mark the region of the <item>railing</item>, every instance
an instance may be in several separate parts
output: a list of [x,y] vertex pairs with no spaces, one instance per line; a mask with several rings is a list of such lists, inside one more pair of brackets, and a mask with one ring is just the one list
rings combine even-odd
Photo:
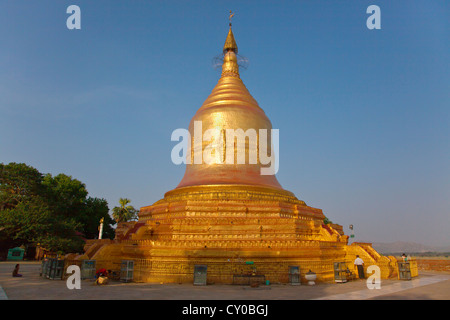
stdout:
[[42,259],[40,274],[41,276],[52,280],[57,279],[63,279],[65,269],[64,265],[65,261],[63,260],[58,259],[54,258],[47,258],[43,260]]
[[403,280],[411,280],[411,278],[418,276],[418,270],[417,261],[413,259],[406,261],[398,261],[398,279]]

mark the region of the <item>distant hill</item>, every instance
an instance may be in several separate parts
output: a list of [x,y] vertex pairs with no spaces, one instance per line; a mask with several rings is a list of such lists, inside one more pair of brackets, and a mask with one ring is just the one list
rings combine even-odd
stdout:
[[414,253],[437,252],[450,252],[450,246],[440,247],[430,246],[412,242],[396,241],[398,242],[386,243],[381,243],[373,242],[372,247],[377,251],[382,254],[393,253]]

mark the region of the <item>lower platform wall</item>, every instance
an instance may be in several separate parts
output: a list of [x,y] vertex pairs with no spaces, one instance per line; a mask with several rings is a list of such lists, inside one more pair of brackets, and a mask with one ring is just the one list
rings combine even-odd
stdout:
[[[350,280],[357,278],[357,272],[353,265],[352,261],[312,261],[298,260],[274,262],[260,261],[229,260],[221,262],[197,259],[196,261],[153,261],[150,259],[128,259],[133,262],[133,282],[160,283],[194,283],[194,270],[196,265],[205,265],[207,268],[207,284],[234,284],[234,275],[263,275],[264,282],[268,281],[272,284],[288,284],[291,282],[290,271],[290,266],[298,266],[300,273],[299,281],[305,285],[308,281],[304,278],[307,272],[312,271],[316,273],[318,283],[322,282],[331,283],[335,281],[334,270],[334,262],[345,262],[347,268],[352,272]],[[104,269],[113,271],[117,274],[120,274],[121,264],[122,260],[95,260],[95,266],[96,270],[104,268]],[[396,277],[398,273],[392,272],[391,268],[385,265],[380,265],[382,275],[382,279],[387,279],[386,275],[392,277]],[[75,263],[80,264],[80,260]]]

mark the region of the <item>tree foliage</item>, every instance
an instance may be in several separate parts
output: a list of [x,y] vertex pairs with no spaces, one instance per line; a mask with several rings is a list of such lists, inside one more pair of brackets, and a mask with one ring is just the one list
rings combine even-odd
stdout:
[[34,197],[43,195],[43,188],[42,183],[43,175],[37,170],[25,164],[21,164],[11,163],[7,165],[0,163],[0,210],[13,208],[23,201],[26,201]]
[[79,236],[76,230],[80,226],[72,219],[64,220],[55,215],[40,198],[36,197],[29,201],[22,201],[14,209],[6,209],[0,213],[0,221],[4,228],[2,231],[9,235],[14,240],[18,240],[23,243],[31,243],[38,244],[48,250],[57,252],[60,251],[65,252],[78,251],[82,248],[84,241]]
[[0,241],[0,247],[10,247],[25,244],[38,244],[48,250],[58,252],[81,252],[84,244],[83,238],[94,238],[98,236],[99,219],[104,218],[104,237],[114,238],[114,231],[111,225],[115,223],[109,215],[107,200],[89,197],[86,187],[82,182],[64,174],[60,174],[54,177],[49,174],[43,175],[37,169],[22,163],[10,163],[6,165],[0,162]]
[[65,219],[72,219],[80,225],[78,231],[82,233],[84,237],[90,239],[98,237],[99,219],[104,218],[103,238],[114,238],[114,231],[111,226],[115,221],[110,217],[107,200],[103,199],[88,197],[88,192],[84,183],[78,180],[64,174],[60,174],[54,177],[48,173],[43,179],[43,183],[46,187],[46,196],[49,200],[52,210]]
[[132,206],[127,204],[131,203],[131,200],[130,200],[126,198],[120,198],[119,201],[120,206],[117,207],[117,206],[113,208],[113,216],[114,220],[118,223],[123,222],[134,220],[137,218],[138,210],[137,210]]
[[80,221],[84,227],[83,232],[86,238],[93,238],[97,237],[99,232],[98,228],[100,219],[104,218],[103,234],[103,238],[108,238],[112,239],[115,235],[115,231],[112,226],[115,222],[114,221],[109,214],[109,210],[107,200],[103,199],[88,197],[85,202],[85,210],[83,215],[80,215]]
[[50,174],[46,174],[43,179],[42,183],[46,188],[46,197],[55,212],[64,217],[70,218],[75,216],[82,211],[88,193],[84,184],[78,180],[64,174],[59,174],[54,177]]

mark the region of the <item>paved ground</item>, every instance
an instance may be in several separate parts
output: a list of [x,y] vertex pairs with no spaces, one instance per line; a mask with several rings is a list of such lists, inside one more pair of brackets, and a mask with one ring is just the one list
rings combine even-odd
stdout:
[[22,262],[20,272],[24,277],[14,279],[11,275],[15,262],[0,262],[0,299],[19,300],[92,300],[96,299],[105,300],[222,300],[295,300],[320,299],[347,300],[378,299],[401,300],[450,300],[450,273],[421,273],[420,276],[410,281],[402,281],[394,279],[382,280],[380,289],[369,290],[364,280],[358,280],[342,284],[329,283],[312,286],[303,285],[299,286],[281,285],[273,285],[256,288],[226,285],[195,286],[188,284],[150,284],[113,282],[104,286],[95,286],[92,281],[86,280],[82,281],[80,290],[68,290],[65,281],[45,279],[39,276],[40,263]]

